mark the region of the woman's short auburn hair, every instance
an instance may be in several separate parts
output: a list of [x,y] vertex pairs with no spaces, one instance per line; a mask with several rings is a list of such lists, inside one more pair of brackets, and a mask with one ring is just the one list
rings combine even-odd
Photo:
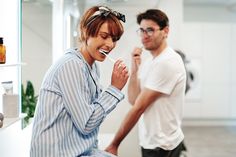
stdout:
[[[100,6],[94,6],[86,11],[84,15],[81,18],[79,30],[80,34],[79,39],[80,42],[86,42],[89,37],[96,37],[103,23],[108,23],[108,30],[110,34],[115,41],[119,40],[122,35],[124,31],[123,25],[121,23],[117,17],[111,13],[107,16],[106,17],[99,15],[98,16],[93,19],[94,18],[92,17],[95,12],[98,11]],[[91,20],[92,18],[93,20],[91,23]]]

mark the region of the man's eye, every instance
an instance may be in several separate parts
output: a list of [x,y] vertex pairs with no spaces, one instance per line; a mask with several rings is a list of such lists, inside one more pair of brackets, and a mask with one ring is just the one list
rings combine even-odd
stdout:
[[145,30],[141,28],[140,31],[140,32],[144,33],[145,31]]
[[151,28],[146,29],[147,32],[151,32],[155,31]]

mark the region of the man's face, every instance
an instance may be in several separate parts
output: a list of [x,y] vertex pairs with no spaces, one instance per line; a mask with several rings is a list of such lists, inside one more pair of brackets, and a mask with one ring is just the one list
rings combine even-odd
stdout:
[[139,33],[141,37],[141,40],[145,48],[146,49],[152,51],[158,49],[162,43],[165,39],[166,33],[164,30],[165,29],[161,30],[160,31],[160,27],[153,21],[151,20],[147,20],[145,19],[141,21],[140,26]]

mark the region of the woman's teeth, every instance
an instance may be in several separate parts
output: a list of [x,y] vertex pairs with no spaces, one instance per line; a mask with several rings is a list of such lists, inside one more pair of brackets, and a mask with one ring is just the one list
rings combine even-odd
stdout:
[[100,49],[99,52],[104,55],[107,55],[108,53],[108,52],[102,49]]

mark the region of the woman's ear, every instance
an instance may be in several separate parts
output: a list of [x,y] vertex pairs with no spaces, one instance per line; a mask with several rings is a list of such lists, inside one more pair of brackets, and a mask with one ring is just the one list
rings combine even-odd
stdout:
[[79,32],[78,30],[79,37],[81,42],[85,42],[86,38],[87,40],[86,33],[86,29],[85,28],[81,28]]

